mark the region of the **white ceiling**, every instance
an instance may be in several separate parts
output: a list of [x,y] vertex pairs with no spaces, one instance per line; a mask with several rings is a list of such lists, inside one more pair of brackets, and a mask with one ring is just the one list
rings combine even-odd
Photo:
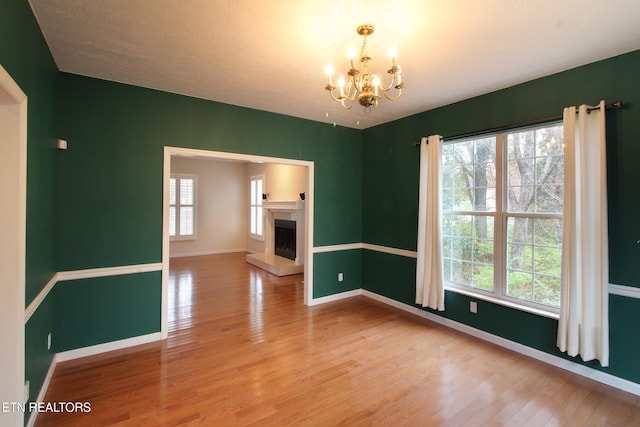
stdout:
[[[457,101],[640,48],[640,0],[304,0],[29,0],[57,65],[61,71],[140,86],[355,128],[366,128]],[[361,23],[373,23],[376,28],[368,43],[372,72],[384,72],[389,66],[386,53],[389,46],[395,45],[406,85],[401,98],[394,102],[381,99],[379,107],[367,114],[357,105],[346,111],[323,89],[326,84],[325,65],[331,59],[338,73],[345,74],[348,63],[345,53],[350,46],[359,48],[362,38],[354,31]]]

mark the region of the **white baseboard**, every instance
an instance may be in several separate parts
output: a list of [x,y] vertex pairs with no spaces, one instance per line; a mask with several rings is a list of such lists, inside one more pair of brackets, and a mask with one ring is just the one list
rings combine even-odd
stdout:
[[627,392],[640,396],[640,384],[617,377],[562,358],[506,339],[469,326],[431,313],[366,290],[361,290],[361,294],[367,297],[429,320],[444,326],[454,329],[538,360],[551,365]]
[[148,343],[161,340],[161,332],[151,333],[152,334],[143,335],[125,339],[81,348],[58,353],[56,355],[57,362],[62,362],[88,356],[96,355],[102,353],[121,349],[129,347]]
[[[43,402],[46,396],[46,394],[57,364],[57,359],[56,355],[54,355],[42,385],[39,393],[36,399],[37,402]],[[38,411],[34,411],[30,413],[29,418],[26,424],[26,427],[34,427],[35,423],[38,413]]]
[[318,298],[313,298],[308,305],[311,306],[318,305],[334,301],[336,301],[360,295],[362,295],[362,289],[355,289],[357,290],[348,291],[341,293]]

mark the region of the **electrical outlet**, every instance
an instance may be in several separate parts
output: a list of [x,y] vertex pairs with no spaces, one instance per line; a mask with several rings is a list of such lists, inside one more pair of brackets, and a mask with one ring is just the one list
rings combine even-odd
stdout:
[[477,302],[473,301],[470,301],[470,312],[473,313],[477,313]]
[[339,273],[338,274],[338,281],[341,282],[344,280],[344,276],[342,272],[341,272]]
[[50,350],[51,348],[52,336],[51,338],[51,333],[52,332],[48,333],[47,340],[47,350]]

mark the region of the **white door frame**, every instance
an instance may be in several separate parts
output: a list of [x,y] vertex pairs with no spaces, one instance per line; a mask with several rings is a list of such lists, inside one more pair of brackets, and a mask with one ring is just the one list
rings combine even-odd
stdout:
[[[0,334],[2,341],[0,352],[0,402],[24,403],[25,359],[25,284],[26,248],[26,172],[27,118],[27,96],[0,64],[0,199],[3,207],[0,213],[0,222],[2,226],[0,241],[0,269],[2,276],[0,283]],[[0,413],[0,424],[5,425],[23,426],[24,414],[18,410]]]
[[305,221],[304,294],[304,304],[310,305],[313,297],[313,241],[314,183],[314,162],[309,161],[242,154],[175,147],[165,146],[164,151],[163,180],[163,220],[162,255],[162,301],[161,324],[161,335],[162,339],[168,338],[168,326],[169,264],[170,253],[169,222],[168,214],[169,210],[169,184],[171,172],[171,156],[182,156],[224,160],[232,160],[246,162],[283,164],[306,167],[305,211],[304,209]]

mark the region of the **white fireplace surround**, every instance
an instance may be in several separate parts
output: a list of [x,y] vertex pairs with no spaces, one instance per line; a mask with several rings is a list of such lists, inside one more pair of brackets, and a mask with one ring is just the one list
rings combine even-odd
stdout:
[[[268,271],[273,274],[280,276],[302,273],[304,270],[304,231],[305,227],[304,222],[304,201],[264,201],[262,205],[265,222],[265,249],[264,253],[256,253],[247,255],[246,261]],[[296,222],[296,255],[295,260],[291,260],[275,255],[274,251],[275,229],[275,219],[294,221]]]

